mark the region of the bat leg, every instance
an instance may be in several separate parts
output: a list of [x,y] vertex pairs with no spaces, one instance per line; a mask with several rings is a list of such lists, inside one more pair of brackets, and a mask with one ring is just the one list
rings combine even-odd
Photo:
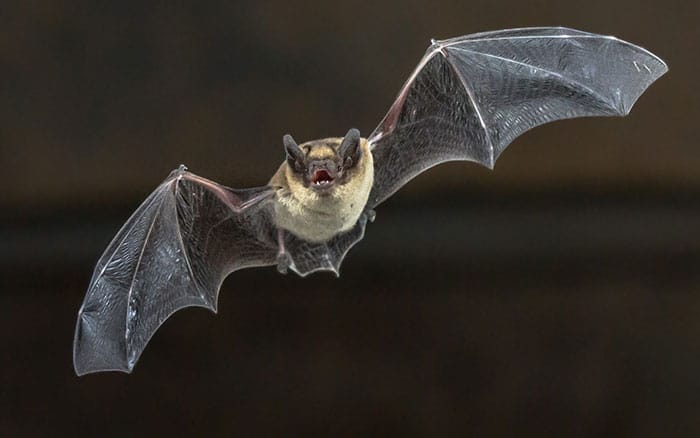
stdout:
[[284,229],[278,229],[277,236],[278,243],[277,266],[277,271],[283,274],[287,274],[288,268],[290,264],[291,259],[289,255],[286,251],[284,240]]
[[376,211],[373,209],[368,209],[364,213],[367,220],[371,223],[376,219]]

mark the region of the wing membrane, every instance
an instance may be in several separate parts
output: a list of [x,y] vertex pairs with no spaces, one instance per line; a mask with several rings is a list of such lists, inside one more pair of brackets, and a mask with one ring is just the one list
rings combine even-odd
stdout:
[[98,262],[78,317],[74,345],[74,363],[77,374],[109,370],[130,372],[149,340],[160,325],[177,310],[191,306],[201,306],[216,312],[218,293],[222,282],[229,273],[240,268],[275,264],[277,249],[266,200],[273,192],[267,187],[245,190],[229,189],[180,169],[172,173],[144,202],[121,229]]
[[370,196],[370,209],[380,203],[419,173],[441,162],[456,160],[474,161],[491,168],[500,154],[517,136],[534,127],[556,120],[588,116],[625,116],[647,87],[667,71],[665,63],[645,49],[613,37],[597,35],[565,28],[526,28],[483,33],[434,42],[407,81],[384,119],[369,137],[375,159],[375,185]]

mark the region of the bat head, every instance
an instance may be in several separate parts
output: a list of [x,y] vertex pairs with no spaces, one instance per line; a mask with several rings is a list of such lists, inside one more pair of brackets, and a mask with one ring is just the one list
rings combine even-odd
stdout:
[[338,186],[344,185],[357,176],[360,161],[363,154],[361,145],[362,141],[359,130],[353,128],[349,130],[344,138],[330,138],[311,141],[298,145],[289,134],[284,136],[283,141],[287,157],[287,163],[291,171],[287,174],[297,182],[302,184],[305,188],[311,190],[320,195],[328,195],[334,192]]

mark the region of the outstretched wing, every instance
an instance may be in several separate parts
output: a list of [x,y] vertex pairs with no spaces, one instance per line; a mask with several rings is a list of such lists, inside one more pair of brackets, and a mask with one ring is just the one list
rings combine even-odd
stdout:
[[247,267],[272,265],[276,263],[277,246],[268,201],[274,192],[268,187],[235,191],[187,172],[183,165],[168,177],[142,204],[117,234],[98,262],[78,316],[74,342],[74,365],[77,374],[111,370],[130,372],[154,332],[174,312],[187,306],[201,306],[216,312],[218,292],[222,281],[232,271]]
[[369,137],[375,162],[375,182],[367,207],[375,207],[418,174],[439,163],[455,160],[475,161],[492,169],[497,158],[512,140],[533,127],[556,120],[587,116],[625,116],[647,87],[667,71],[665,63],[647,50],[610,36],[602,36],[565,28],[524,28],[483,33],[433,42],[415,70],[404,85],[394,103],[380,124]]

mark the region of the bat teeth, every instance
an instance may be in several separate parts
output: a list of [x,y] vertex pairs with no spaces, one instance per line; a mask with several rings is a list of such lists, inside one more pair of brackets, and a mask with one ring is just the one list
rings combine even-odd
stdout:
[[333,182],[333,178],[327,170],[323,169],[315,170],[311,178],[312,183],[316,186],[321,186],[329,184]]

